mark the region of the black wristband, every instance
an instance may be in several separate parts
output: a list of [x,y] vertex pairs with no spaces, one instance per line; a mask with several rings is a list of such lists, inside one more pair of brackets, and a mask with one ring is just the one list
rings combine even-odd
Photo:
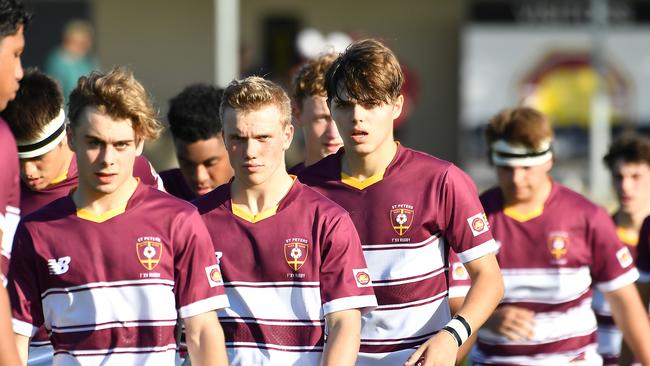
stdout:
[[471,327],[465,318],[460,315],[456,315],[452,318],[459,320],[465,328],[467,332],[469,338],[470,335],[471,337],[472,331]]
[[446,331],[452,335],[456,341],[459,348],[460,347],[462,346],[462,341],[460,336],[457,332],[456,330],[449,326],[446,326],[441,329],[445,331]]

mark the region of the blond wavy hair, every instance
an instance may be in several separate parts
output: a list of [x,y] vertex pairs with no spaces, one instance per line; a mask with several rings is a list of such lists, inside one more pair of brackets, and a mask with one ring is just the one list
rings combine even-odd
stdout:
[[126,119],[130,120],[137,138],[148,140],[157,139],[163,127],[157,118],[157,113],[143,86],[135,78],[132,72],[123,67],[116,67],[106,74],[93,72],[88,76],[84,76],[79,79],[76,88],[70,93],[69,112],[69,120],[73,128],[78,126],[81,114],[87,106],[95,107],[98,111],[116,119]]
[[280,113],[283,127],[291,124],[291,105],[290,100],[286,92],[278,85],[261,77],[252,76],[241,80],[235,80],[231,82],[225,90],[222,99],[220,110],[220,116],[222,121],[224,121],[225,110],[229,108],[235,111],[244,112],[256,111],[263,107],[270,106],[276,107]]

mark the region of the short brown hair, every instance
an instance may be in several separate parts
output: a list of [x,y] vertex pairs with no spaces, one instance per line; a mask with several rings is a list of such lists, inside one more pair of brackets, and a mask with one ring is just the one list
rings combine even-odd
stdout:
[[156,139],[162,130],[162,126],[156,117],[156,112],[144,88],[134,77],[132,72],[122,67],[116,67],[106,74],[93,72],[88,76],[84,76],[79,79],[76,88],[70,93],[69,112],[69,117],[72,127],[76,127],[79,123],[79,117],[85,107],[92,106],[113,118],[130,119],[137,138],[148,139]]
[[354,42],[335,61],[326,74],[326,86],[329,105],[334,98],[340,99],[340,92],[346,91],[350,99],[361,104],[373,104],[390,102],[399,96],[404,78],[399,62],[393,52],[379,41],[374,39],[368,39]]
[[547,142],[553,138],[553,130],[549,119],[542,113],[534,109],[527,107],[521,107],[517,108],[504,110],[499,113],[490,120],[485,131],[485,136],[488,144],[490,145],[498,140],[504,140],[509,143],[523,145],[528,148],[536,150],[540,149],[545,142]]
[[294,76],[292,84],[293,96],[295,102],[298,108],[302,108],[302,103],[304,98],[314,96],[327,96],[327,92],[325,86],[325,77],[326,73],[338,56],[333,53],[325,53],[314,59],[309,60],[302,64]]
[[240,80],[234,80],[227,86],[222,97],[220,112],[221,121],[224,121],[225,109],[230,108],[236,111],[254,111],[266,106],[275,106],[280,112],[282,125],[287,127],[291,122],[291,107],[290,100],[285,91],[279,85],[260,77],[253,76]]
[[17,141],[29,141],[37,138],[48,124],[58,116],[63,105],[63,95],[60,87],[54,79],[36,69],[28,69],[19,83],[20,87],[16,94],[15,99],[8,104],[6,109],[1,113],[2,117],[6,120]]
[[633,133],[625,133],[619,137],[610,145],[608,153],[604,156],[603,160],[610,170],[613,170],[615,165],[618,160],[622,160],[629,163],[644,163],[650,165],[650,139]]

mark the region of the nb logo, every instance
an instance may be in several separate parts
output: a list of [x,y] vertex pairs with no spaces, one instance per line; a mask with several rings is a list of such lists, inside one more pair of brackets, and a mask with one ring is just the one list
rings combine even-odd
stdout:
[[65,273],[69,270],[69,264],[71,261],[71,256],[66,256],[58,259],[59,260],[53,259],[49,259],[48,261],[49,273],[52,275],[61,275]]

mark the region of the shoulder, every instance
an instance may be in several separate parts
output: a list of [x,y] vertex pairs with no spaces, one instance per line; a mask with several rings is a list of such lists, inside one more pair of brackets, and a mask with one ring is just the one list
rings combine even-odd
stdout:
[[601,211],[606,213],[605,209],[591,201],[580,193],[576,192],[561,184],[554,182],[554,187],[553,198],[560,206],[569,208],[572,212],[580,211],[591,214],[597,211]]
[[332,178],[337,179],[340,175],[340,162],[342,151],[342,149],[337,153],[329,155],[314,164],[304,168],[298,172],[298,178],[302,181],[306,182],[322,180],[326,180]]
[[1,156],[5,159],[12,158],[17,160],[17,151],[16,142],[14,137],[8,125],[4,119],[0,118],[0,151],[2,152]]
[[342,207],[333,201],[318,192],[312,188],[300,182],[294,182],[298,186],[295,188],[299,191],[297,199],[293,202],[303,213],[308,210],[314,213],[315,217],[327,217],[334,218],[342,216],[349,216],[349,213]]
[[142,200],[146,205],[158,207],[160,209],[167,210],[175,212],[174,216],[181,214],[186,215],[191,213],[197,211],[196,207],[189,202],[186,201],[173,196],[166,192],[161,191],[149,185],[145,185],[142,188]]

